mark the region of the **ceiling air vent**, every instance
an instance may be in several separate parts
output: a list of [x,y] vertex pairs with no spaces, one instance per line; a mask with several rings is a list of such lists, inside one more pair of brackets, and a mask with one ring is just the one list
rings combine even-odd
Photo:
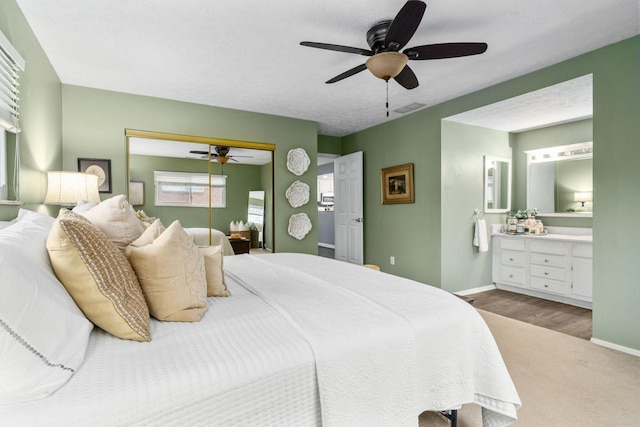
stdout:
[[420,108],[425,107],[426,104],[418,103],[413,103],[397,109],[393,111],[403,114]]

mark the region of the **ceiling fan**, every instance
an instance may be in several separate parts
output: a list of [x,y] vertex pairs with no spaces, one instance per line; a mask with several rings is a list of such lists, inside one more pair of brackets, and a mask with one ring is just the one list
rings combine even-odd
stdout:
[[224,165],[226,163],[230,160],[235,162],[239,162],[233,157],[242,157],[251,158],[254,156],[235,156],[229,155],[230,147],[226,146],[215,146],[214,149],[215,152],[201,151],[193,150],[189,152],[192,154],[197,154],[202,155],[202,159],[209,159],[209,154],[219,163]]
[[370,49],[366,49],[332,44],[303,41],[301,45],[316,48],[356,54],[370,57],[366,62],[342,73],[327,81],[328,84],[337,82],[367,69],[377,77],[387,81],[392,78],[407,89],[414,89],[419,85],[416,75],[406,63],[410,60],[424,60],[450,58],[480,54],[486,51],[487,43],[445,43],[414,46],[400,51],[409,41],[416,31],[421,21],[427,5],[422,1],[416,0],[409,0],[401,9],[392,21],[387,20],[378,23],[367,31],[366,38]]

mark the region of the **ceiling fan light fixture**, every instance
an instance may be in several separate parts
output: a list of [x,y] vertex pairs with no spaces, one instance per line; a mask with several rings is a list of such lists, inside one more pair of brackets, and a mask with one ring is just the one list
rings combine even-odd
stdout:
[[404,68],[408,61],[408,56],[403,53],[397,52],[381,52],[370,57],[366,62],[366,66],[373,75],[379,78],[387,81],[392,78],[396,77]]

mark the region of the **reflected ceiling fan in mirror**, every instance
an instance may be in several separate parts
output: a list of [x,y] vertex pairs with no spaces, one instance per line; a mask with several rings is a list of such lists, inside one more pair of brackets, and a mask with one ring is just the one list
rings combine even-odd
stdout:
[[[299,44],[316,48],[356,54],[371,57],[363,64],[359,65],[336,76],[325,83],[329,84],[337,82],[367,69],[375,76],[388,82],[391,78],[407,89],[414,89],[419,85],[417,77],[408,65],[408,61],[453,58],[481,54],[487,50],[487,44],[482,42],[448,43],[421,45],[407,48],[400,52],[413,36],[419,26],[427,6],[423,1],[415,0],[408,0],[393,20],[387,20],[379,22],[367,31],[366,38],[370,49],[366,49],[332,44],[304,41]],[[388,113],[388,87],[387,89],[387,117]]]
[[[211,158],[215,159],[219,163],[223,165],[229,161],[240,162],[234,158],[244,157],[248,158],[252,158],[254,156],[233,156],[229,154],[231,148],[227,146],[213,146],[215,152],[211,152]],[[201,151],[193,150],[189,153],[202,155],[202,159],[209,159],[209,151]]]

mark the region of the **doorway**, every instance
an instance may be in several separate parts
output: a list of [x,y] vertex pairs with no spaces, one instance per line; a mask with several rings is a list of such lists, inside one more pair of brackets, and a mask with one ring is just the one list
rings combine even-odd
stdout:
[[334,160],[339,155],[318,153],[318,160],[317,195],[318,217],[318,255],[320,256],[335,259],[335,232],[334,195]]

